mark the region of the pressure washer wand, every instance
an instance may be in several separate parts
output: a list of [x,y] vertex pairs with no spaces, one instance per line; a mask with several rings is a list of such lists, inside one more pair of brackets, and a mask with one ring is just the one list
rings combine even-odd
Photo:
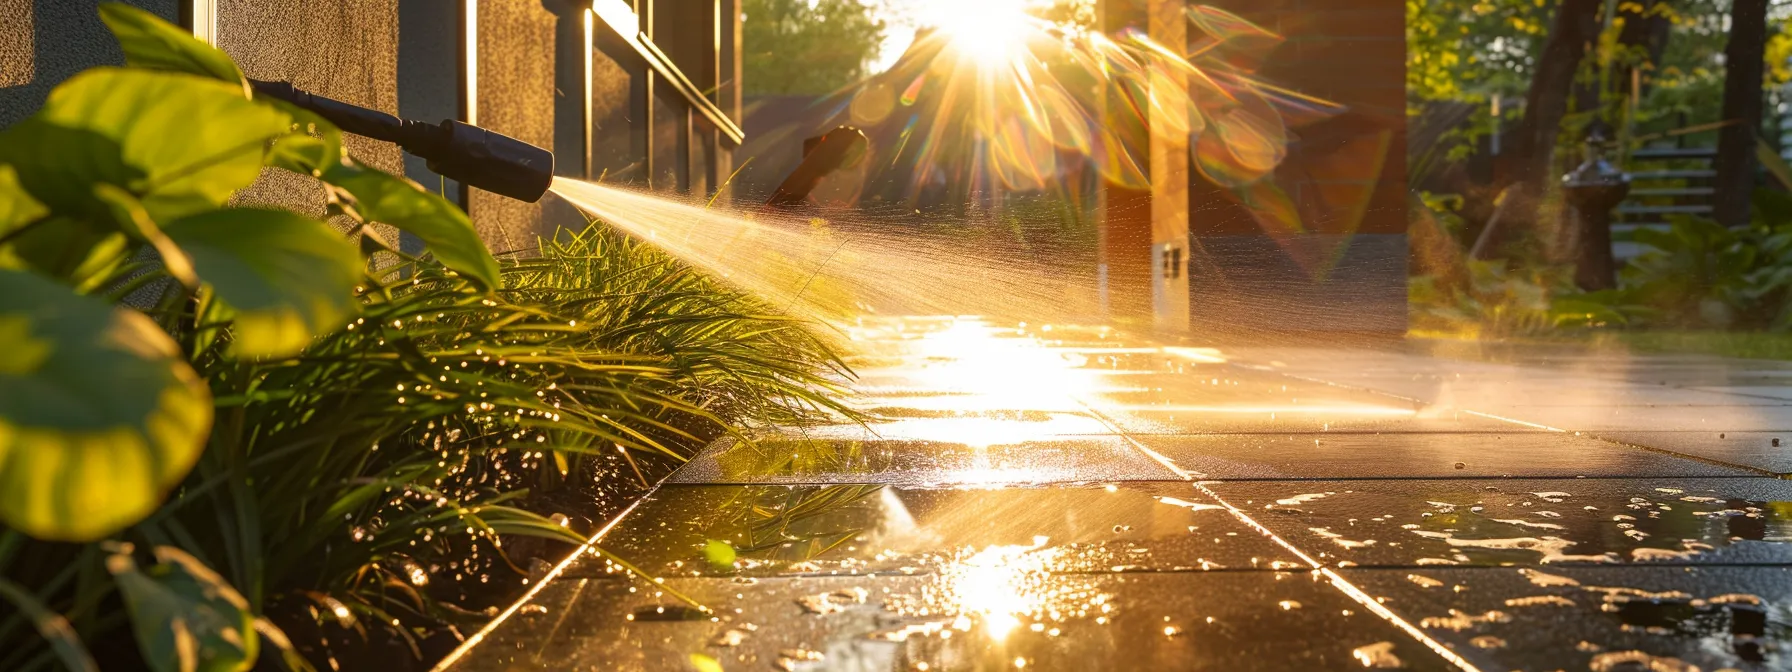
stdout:
[[514,138],[454,120],[445,120],[437,125],[400,118],[390,114],[308,93],[288,83],[250,80],[257,94],[281,100],[317,114],[346,132],[378,140],[396,143],[407,152],[427,160],[429,169],[443,176],[471,186],[526,202],[536,202],[545,194],[552,182],[554,159],[551,152]]

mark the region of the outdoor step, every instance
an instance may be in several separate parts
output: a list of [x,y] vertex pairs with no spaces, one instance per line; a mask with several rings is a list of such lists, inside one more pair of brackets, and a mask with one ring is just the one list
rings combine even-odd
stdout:
[[1636,231],[1645,230],[1666,231],[1670,228],[1669,224],[1661,222],[1627,222],[1613,224],[1611,228],[1611,238],[1614,244],[1614,249],[1625,246],[1638,246],[1634,241]]
[[1716,170],[1704,169],[1685,169],[1681,170],[1637,171],[1629,173],[1633,182],[1647,180],[1670,179],[1682,179],[1715,178]]
[[1667,214],[1708,214],[1713,211],[1713,207],[1707,203],[1702,205],[1673,205],[1659,206],[1621,205],[1618,209],[1618,213],[1622,215]]
[[1632,159],[1643,160],[1648,160],[1713,158],[1716,154],[1715,147],[1692,147],[1688,148],[1644,148],[1635,151],[1630,155]]
[[1629,193],[1629,197],[1662,196],[1694,196],[1711,195],[1715,193],[1715,189],[1711,187],[1677,187],[1675,188],[1652,188],[1632,189]]

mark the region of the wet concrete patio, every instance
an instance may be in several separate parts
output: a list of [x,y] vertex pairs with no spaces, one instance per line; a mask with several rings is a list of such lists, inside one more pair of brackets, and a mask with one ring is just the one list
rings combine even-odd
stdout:
[[1269,348],[1216,350],[1131,344],[1103,329],[993,324],[967,318],[869,320],[854,331],[865,406],[883,420],[716,442],[599,533],[594,543],[655,579],[646,579],[591,551],[539,576],[530,595],[442,663],[450,670],[1301,670],[1374,668],[1492,670],[1792,670],[1792,481],[1792,363],[1524,350],[1465,358],[1390,349]]

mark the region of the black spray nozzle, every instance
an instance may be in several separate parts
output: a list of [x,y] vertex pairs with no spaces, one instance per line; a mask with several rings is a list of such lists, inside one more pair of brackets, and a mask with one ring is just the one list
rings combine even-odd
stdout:
[[250,80],[257,94],[281,100],[317,114],[346,132],[397,144],[405,150],[428,161],[429,168],[436,173],[464,184],[526,202],[537,202],[550,187],[553,176],[553,156],[551,152],[514,138],[454,120],[446,120],[437,125],[402,119],[390,114],[311,94],[286,83]]
[[804,158],[797,168],[784,180],[765,204],[765,208],[791,208],[805,203],[809,195],[825,176],[843,167],[853,165],[864,158],[868,142],[863,132],[853,126],[840,126],[819,137],[809,138],[804,141]]
[[433,137],[438,144],[414,147],[408,144],[404,145],[407,150],[427,160],[430,170],[447,177],[495,193],[526,202],[536,202],[547,192],[553,180],[554,158],[550,151],[486,129],[453,120],[444,120]]

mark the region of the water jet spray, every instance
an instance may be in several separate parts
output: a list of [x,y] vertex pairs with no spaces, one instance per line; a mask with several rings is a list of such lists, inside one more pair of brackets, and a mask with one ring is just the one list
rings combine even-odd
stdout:
[[455,120],[445,120],[436,125],[400,118],[390,114],[312,94],[285,82],[250,80],[257,94],[281,100],[321,116],[345,132],[397,144],[407,152],[427,160],[429,169],[443,176],[477,188],[526,202],[537,202],[552,184],[554,159],[552,152],[511,137]]

